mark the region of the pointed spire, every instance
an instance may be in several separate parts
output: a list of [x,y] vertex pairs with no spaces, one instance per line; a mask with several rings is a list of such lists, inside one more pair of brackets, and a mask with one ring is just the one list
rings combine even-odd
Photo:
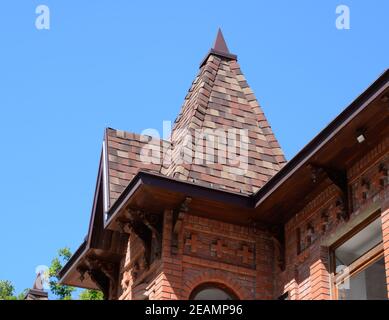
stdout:
[[217,36],[215,40],[214,45],[212,49],[218,52],[227,54],[231,53],[229,51],[223,35],[221,30],[219,27],[218,31]]
[[40,271],[37,275],[37,276],[34,283],[33,288],[35,290],[39,290],[43,291],[43,284],[42,275]]
[[237,60],[237,56],[233,54],[231,54],[228,48],[221,30],[219,27],[217,34],[213,47],[210,50],[206,56],[202,61],[200,65],[200,68],[206,62],[210,55],[216,55],[220,57],[226,58],[230,60]]

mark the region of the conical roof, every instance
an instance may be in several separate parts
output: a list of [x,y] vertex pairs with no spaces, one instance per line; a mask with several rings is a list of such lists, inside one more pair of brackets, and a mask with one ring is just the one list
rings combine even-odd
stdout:
[[171,139],[173,146],[172,152],[167,156],[172,161],[165,161],[160,173],[184,180],[201,183],[228,190],[249,193],[255,192],[259,188],[282,167],[285,162],[284,155],[258,102],[247,82],[237,62],[237,57],[229,52],[221,31],[219,30],[213,47],[201,65],[199,72],[192,84],[173,128]]

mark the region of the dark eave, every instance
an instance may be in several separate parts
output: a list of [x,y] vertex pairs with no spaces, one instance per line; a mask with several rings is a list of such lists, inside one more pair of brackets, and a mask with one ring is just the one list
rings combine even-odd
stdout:
[[[142,195],[148,192],[150,199],[146,201],[151,206],[156,204],[154,202],[164,201],[162,208],[177,206],[186,197],[190,197],[196,201],[205,201],[211,205],[221,205],[228,207],[245,209],[249,211],[253,208],[252,196],[213,188],[190,182],[178,180],[153,172],[143,171],[139,171],[109,211],[107,220],[104,226],[109,228],[112,223],[117,217],[119,213],[127,206],[131,197],[134,197],[138,190]],[[160,197],[151,199],[154,196],[160,194]],[[239,211],[235,214],[239,218]]]
[[257,207],[263,202],[298,169],[304,165],[327,143],[346,125],[353,119],[367,106],[385,90],[389,85],[389,68],[384,73],[359,96],[342,112],[331,122],[313,139],[275,175],[254,195],[255,207]]
[[61,284],[66,277],[71,269],[76,266],[82,257],[84,257],[88,249],[87,246],[87,242],[85,239],[82,244],[79,247],[73,254],[69,260],[63,267],[59,272],[60,282]]

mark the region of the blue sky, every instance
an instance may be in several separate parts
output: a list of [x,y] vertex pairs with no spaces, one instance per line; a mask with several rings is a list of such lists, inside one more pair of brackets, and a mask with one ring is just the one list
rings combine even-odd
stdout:
[[[288,159],[297,152],[389,66],[388,18],[389,4],[388,0],[360,1],[329,0],[315,1],[207,1],[203,0],[189,1],[68,0],[64,1],[2,0],[0,9],[0,134],[2,138],[0,198],[0,279],[11,279],[18,292],[33,285],[36,265],[49,265],[58,248],[68,246],[74,251],[82,241],[87,231],[104,129],[106,126],[137,132],[150,128],[162,129],[162,120],[174,120],[202,59],[213,43],[217,28],[221,27],[231,52],[237,54],[242,70],[261,104]],[[335,28],[336,6],[344,3],[350,7],[351,30],[339,30]],[[36,30],[35,25],[35,9],[40,3],[50,7],[50,30]]]

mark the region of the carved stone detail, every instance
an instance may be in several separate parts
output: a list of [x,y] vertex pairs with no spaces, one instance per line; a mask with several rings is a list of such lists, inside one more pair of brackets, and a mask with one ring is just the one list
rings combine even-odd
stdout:
[[103,260],[92,256],[90,256],[85,259],[83,266],[78,268],[80,274],[80,278],[82,281],[85,277],[85,273],[87,273],[92,281],[96,284],[99,289],[103,292],[105,299],[117,299],[117,287],[118,283],[119,269],[118,264],[108,261]]
[[153,261],[161,257],[162,245],[162,221],[161,216],[156,214],[145,212],[141,210],[137,210],[127,209],[127,216],[128,220],[122,223],[122,227],[124,230],[129,229],[141,240],[144,250],[144,256],[139,263],[144,265],[147,269]]
[[315,164],[309,164],[308,167],[311,171],[311,177],[313,182],[316,183],[319,178],[320,173],[330,179],[333,184],[338,190],[342,199],[343,205],[343,210],[342,217],[347,221],[349,214],[348,201],[349,203],[348,196],[348,186],[347,173],[346,171]]

